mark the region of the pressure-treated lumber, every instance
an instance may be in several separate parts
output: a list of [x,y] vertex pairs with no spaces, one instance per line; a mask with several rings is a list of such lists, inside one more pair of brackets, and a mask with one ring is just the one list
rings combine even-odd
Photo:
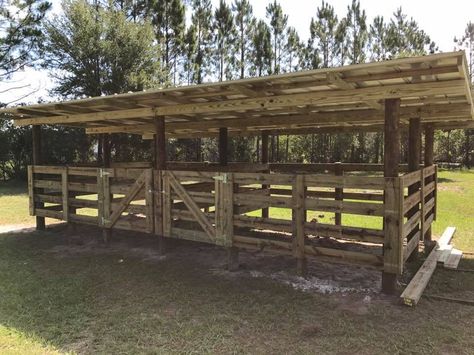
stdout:
[[[33,125],[32,130],[32,138],[33,160],[33,165],[40,165],[44,162],[43,159],[42,143],[41,126],[37,125]],[[36,213],[36,230],[45,230],[45,220],[44,216],[40,216]],[[44,207],[44,204],[38,202],[35,206],[36,209],[40,209]],[[42,189],[37,189],[38,193],[41,193]],[[34,190],[34,185],[33,188]]]
[[411,306],[415,306],[418,302],[432,275],[436,267],[443,250],[448,246],[452,239],[456,230],[456,227],[447,227],[440,238],[438,240],[428,256],[418,271],[400,296],[404,304]]
[[385,187],[385,202],[384,229],[385,233],[384,242],[384,271],[382,274],[382,292],[392,294],[396,291],[397,275],[401,273],[403,268],[403,249],[401,246],[401,227],[403,218],[401,215],[401,211],[403,193],[398,176],[399,171],[398,169],[400,158],[400,143],[399,118],[400,99],[386,99],[385,104],[384,150],[384,167]]

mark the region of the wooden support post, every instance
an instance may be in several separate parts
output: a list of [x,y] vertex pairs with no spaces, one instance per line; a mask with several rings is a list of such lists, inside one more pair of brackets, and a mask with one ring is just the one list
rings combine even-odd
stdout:
[[[421,147],[421,122],[419,117],[417,118],[411,118],[409,121],[408,153],[408,171],[411,172],[420,170],[420,163],[421,155],[420,157]],[[411,195],[417,193],[419,193],[421,185],[419,184],[412,184],[408,189],[408,194]],[[407,237],[407,242],[414,238],[420,230],[420,226],[418,224]],[[418,247],[417,245],[407,260],[412,261],[418,259]],[[419,211],[419,206],[417,205],[407,212],[407,218],[409,219]],[[424,218],[422,215],[420,218],[420,223],[422,218]]]
[[[434,129],[432,124],[428,124],[430,125],[425,126],[425,136],[424,159],[424,166],[427,167],[433,165],[434,161],[433,159],[434,143]],[[424,239],[425,244],[430,244],[432,241],[432,231],[430,226],[425,233],[423,240]],[[427,178],[426,185],[434,180],[433,177]],[[427,197],[428,201],[435,194],[431,192]]]
[[397,276],[403,259],[401,254],[402,250],[401,229],[403,222],[400,210],[400,189],[399,167],[400,157],[400,132],[399,128],[400,114],[400,99],[385,99],[384,147],[384,177],[388,178],[386,184],[384,195],[385,212],[384,215],[384,270],[382,274],[382,292],[388,294],[392,294],[396,291],[397,281]]
[[[341,163],[342,162],[336,162],[334,166],[336,176],[342,176],[343,174],[343,167]],[[343,188],[335,188],[335,200],[338,201],[342,201],[343,199]],[[335,215],[335,225],[341,225],[342,223],[342,216],[340,212],[336,212]]]
[[[225,182],[217,180],[216,185],[220,187],[215,190],[216,196],[220,203],[216,207],[216,226],[218,230],[219,237],[224,239],[223,244],[227,247],[228,265],[228,271],[236,271],[239,266],[238,258],[239,252],[238,248],[232,245],[233,229],[233,214],[234,208],[232,203],[233,201],[233,192],[238,193],[238,184],[234,184],[231,172],[224,175],[225,177]],[[219,129],[218,151],[219,155],[219,164],[222,166],[227,166],[228,162],[228,129],[224,127]]]
[[303,276],[306,274],[307,264],[305,253],[305,230],[304,232],[305,224],[305,186],[304,175],[297,175],[293,188],[292,194],[293,202],[292,218],[293,226],[293,243],[296,259],[297,257],[297,271],[298,275]]
[[[44,163],[43,158],[42,143],[41,130],[41,126],[37,125],[32,125],[32,135],[33,165],[40,165]],[[45,230],[45,218],[43,217],[36,216],[36,230]],[[40,202],[35,202],[35,208],[44,208],[44,203]],[[39,189],[37,191],[39,194],[43,191]]]
[[[171,203],[163,204],[164,200],[170,198],[170,195],[164,195],[162,190],[163,186],[163,180],[158,185],[155,180],[154,190],[159,189],[157,194],[155,194],[155,222],[156,226],[155,233],[158,237],[158,245],[159,253],[164,254],[165,244],[164,235],[170,236],[168,234],[171,228],[171,225],[167,226],[165,231],[164,220],[164,216],[167,216],[171,214]],[[165,121],[164,117],[156,117],[154,120],[155,128],[154,143],[155,169],[157,170],[156,174],[159,179],[162,175],[162,171],[166,170],[167,155],[166,150]],[[170,211],[163,211],[169,207]],[[167,184],[169,191],[169,183],[168,186]]]
[[[261,134],[261,163],[264,164],[268,164],[269,160],[269,150],[268,152],[269,144],[269,136],[268,132],[264,131]],[[269,208],[263,208],[262,211],[262,218],[268,218],[269,216]],[[262,185],[262,189],[270,189],[270,185]]]
[[111,166],[111,148],[110,135],[108,134],[103,134],[102,137],[102,163],[103,167],[108,168]]
[[218,150],[219,156],[219,164],[224,166],[227,165],[228,161],[228,129],[224,127],[223,127],[219,129],[219,131]]

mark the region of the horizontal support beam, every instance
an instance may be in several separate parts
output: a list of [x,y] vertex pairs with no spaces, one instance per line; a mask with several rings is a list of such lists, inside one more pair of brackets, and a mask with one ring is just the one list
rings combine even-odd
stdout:
[[199,103],[191,103],[154,107],[78,114],[16,119],[15,124],[22,126],[33,124],[62,124],[138,118],[157,116],[166,116],[223,112],[232,112],[273,109],[303,105],[316,106],[322,102],[338,104],[350,102],[357,103],[392,98],[415,97],[431,97],[439,95],[461,95],[465,93],[465,80],[455,80],[408,84],[401,84],[369,87],[345,90],[329,90],[304,93],[280,95],[241,99],[231,99],[223,101]]

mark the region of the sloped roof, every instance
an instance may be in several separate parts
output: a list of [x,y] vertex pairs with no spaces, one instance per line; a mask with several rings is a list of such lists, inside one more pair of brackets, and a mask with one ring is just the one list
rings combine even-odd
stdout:
[[436,127],[443,128],[474,127],[472,99],[464,51],[378,62],[297,72],[263,77],[154,90],[68,101],[9,108],[0,111],[13,118],[16,125],[49,124],[84,127],[89,134],[123,132],[149,135],[155,132],[154,117],[164,117],[167,136],[174,137],[202,137],[217,134],[219,127],[227,127],[230,134],[251,135],[263,130],[300,133],[319,131],[343,131],[359,129],[381,129],[384,118],[384,99],[401,98],[401,123],[407,123],[410,118],[420,117],[422,124],[432,123]]

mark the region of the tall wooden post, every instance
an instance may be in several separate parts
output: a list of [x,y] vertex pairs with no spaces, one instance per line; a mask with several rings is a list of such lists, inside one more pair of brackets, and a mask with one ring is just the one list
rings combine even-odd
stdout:
[[[411,172],[420,170],[421,150],[421,122],[419,117],[417,118],[411,118],[409,121],[408,153],[408,171]],[[421,186],[420,184],[414,184],[408,188],[409,195],[411,195],[418,192]],[[419,205],[413,207],[409,212],[408,210],[407,217],[409,218],[416,214],[419,210]],[[420,227],[418,225],[407,237],[409,242],[418,232]],[[415,260],[418,255],[418,245],[413,251],[409,259],[411,261]]]
[[[424,159],[424,163],[425,167],[430,166],[434,164],[433,151],[434,153],[434,129],[432,124],[430,124],[425,127],[425,136]],[[432,239],[432,231],[430,226],[427,230],[424,236],[424,240],[425,244],[431,243]],[[427,181],[427,183],[433,182],[433,177],[430,177]],[[426,197],[429,199],[433,196],[433,192]]]
[[[264,131],[261,134],[261,163],[264,164],[268,164],[269,160],[269,150],[268,152],[269,144],[269,136],[268,132]],[[262,218],[268,218],[269,216],[269,208],[263,208],[262,211]],[[270,189],[270,185],[262,185],[262,189]]]
[[[228,166],[228,130],[225,126],[219,129],[218,148],[218,152],[219,164],[222,166]],[[238,258],[239,252],[238,248],[233,246],[227,246],[228,262],[228,270],[233,271],[237,270],[239,266]],[[233,184],[233,193],[238,193],[238,184]],[[227,213],[233,213],[234,207]],[[231,239],[232,239],[232,236],[226,236]],[[216,216],[220,211],[216,211]],[[219,206],[219,208],[224,208],[223,206]],[[221,194],[224,191],[220,191]]]
[[224,166],[227,165],[228,161],[228,129],[224,127],[219,129],[218,154],[219,152],[219,164]]
[[384,177],[393,179],[386,179],[385,195],[384,236],[384,270],[382,274],[382,293],[392,294],[396,291],[398,268],[400,262],[401,242],[400,227],[402,223],[399,206],[401,202],[400,199],[399,173],[400,151],[400,132],[399,128],[400,114],[400,99],[385,99],[384,147]]
[[[102,159],[101,163],[102,167],[106,169],[111,167],[111,155],[110,134],[101,134],[100,138],[101,140],[101,148],[102,150],[101,155]],[[101,185],[104,189],[102,196],[103,200],[102,202],[104,207],[103,206],[104,215],[108,218],[107,214],[109,214],[111,210],[111,204],[113,200],[113,195],[104,190],[108,190],[110,190],[105,186],[109,187],[108,179],[108,175],[105,175],[102,177],[103,181]],[[103,228],[102,235],[103,233],[103,241],[108,244],[112,237],[112,228]],[[107,195],[104,194],[107,193]]]
[[[44,163],[43,158],[41,130],[41,126],[37,125],[32,125],[32,145],[33,165],[40,165]],[[36,216],[36,230],[45,230],[45,218],[43,217]],[[36,208],[44,208],[44,203],[36,202]],[[40,192],[42,191],[37,191]]]
[[155,183],[154,190],[158,192],[153,195],[155,196],[154,201],[155,209],[154,207],[155,219],[155,232],[158,236],[158,245],[159,253],[164,253],[165,245],[163,226],[163,201],[162,190],[161,171],[166,169],[167,154],[166,149],[165,122],[164,117],[156,117],[154,120],[155,127],[154,144],[154,150],[153,154],[154,158],[154,169],[156,170],[154,179]]

